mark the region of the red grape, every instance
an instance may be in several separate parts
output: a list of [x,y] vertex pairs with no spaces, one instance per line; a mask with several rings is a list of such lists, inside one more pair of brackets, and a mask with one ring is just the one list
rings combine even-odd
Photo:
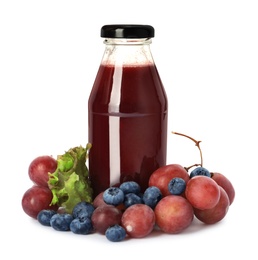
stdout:
[[166,165],[159,168],[152,173],[149,179],[149,186],[155,186],[159,188],[163,196],[171,195],[171,194],[168,189],[168,185],[169,183],[173,178],[177,177],[181,178],[187,183],[189,179],[189,175],[185,168],[182,166],[178,164],[169,164],[171,165]]
[[201,210],[213,208],[218,203],[220,196],[220,191],[219,186],[212,178],[205,176],[201,175],[197,175],[197,176],[191,178],[188,182],[186,186],[185,193],[185,195],[187,199],[192,205],[195,208],[201,209]]
[[151,233],[154,228],[155,224],[155,215],[153,210],[148,206],[144,204],[134,204],[126,209],[123,214],[122,217],[121,222],[127,233],[130,237],[136,238],[140,238],[145,237],[149,234]]
[[226,192],[222,187],[218,187],[220,188],[220,199],[219,201],[214,208],[204,210],[194,209],[195,216],[201,221],[205,223],[206,224],[213,224],[218,222],[223,219],[226,215],[227,214],[230,203],[230,201]]
[[174,234],[179,233],[188,227],[192,222],[194,215],[193,208],[191,204],[184,198],[180,196],[174,195],[168,195],[160,200],[156,206],[154,210],[156,218],[156,223],[161,230],[166,233]]
[[120,224],[121,222],[122,213],[119,209],[112,205],[101,205],[94,210],[92,215],[91,218],[94,229],[96,231],[102,234],[104,234],[108,227],[112,226],[116,224]]
[[230,206],[233,202],[235,197],[235,192],[234,188],[232,184],[227,177],[226,177],[222,174],[217,172],[213,172],[212,174],[211,172],[212,178],[212,179],[216,181],[217,184],[223,188],[226,192],[230,201]]
[[41,186],[34,185],[25,192],[22,198],[22,207],[25,213],[31,217],[36,219],[39,212],[44,209],[52,209],[57,210],[57,206],[50,206],[53,196],[51,190],[45,187]]
[[96,208],[102,205],[107,205],[109,204],[105,203],[103,199],[103,195],[104,191],[100,193],[94,198],[93,202],[93,206]]
[[29,177],[34,183],[40,186],[48,187],[48,181],[49,177],[48,174],[49,172],[52,173],[56,170],[57,166],[57,162],[53,157],[49,156],[45,155],[47,156],[40,156],[36,158],[30,163],[28,171]]

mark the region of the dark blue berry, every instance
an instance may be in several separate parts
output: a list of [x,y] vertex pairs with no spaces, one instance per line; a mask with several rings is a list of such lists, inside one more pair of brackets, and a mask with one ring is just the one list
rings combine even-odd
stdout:
[[105,233],[107,239],[112,242],[119,242],[125,239],[126,235],[126,233],[125,229],[121,226],[117,224],[113,226],[108,227]]
[[53,210],[42,210],[38,213],[37,217],[37,221],[38,219],[39,223],[45,226],[51,226],[50,224],[50,220],[52,216],[56,214],[57,212]]
[[124,199],[124,193],[120,188],[116,187],[111,187],[107,189],[106,189],[103,194],[103,198],[104,202],[108,204],[113,205],[115,206],[120,204],[123,203]]
[[73,233],[77,234],[81,234],[84,235],[89,234],[93,231],[93,227],[92,222],[90,218],[86,218],[80,219],[81,218],[76,218],[75,220],[74,218],[70,224],[70,229]]
[[72,215],[67,213],[61,214],[58,213],[58,214],[53,215],[51,219],[50,220],[50,224],[55,230],[60,231],[69,231],[70,229],[70,223],[72,222],[73,218],[73,216]]
[[124,192],[124,194],[130,193],[134,193],[136,194],[140,193],[141,189],[139,184],[137,182],[133,181],[128,181],[123,183],[122,183],[119,188]]
[[91,203],[83,201],[76,204],[73,209],[72,214],[74,218],[80,218],[82,220],[86,218],[90,218],[95,208],[94,207]]
[[124,200],[124,206],[127,208],[132,205],[137,204],[143,204],[143,201],[141,197],[134,193],[129,193],[125,195]]
[[174,178],[169,182],[168,187],[169,192],[174,195],[179,195],[184,192],[186,187],[186,183],[184,179],[176,177]]
[[211,174],[206,168],[202,167],[198,167],[194,169],[190,174],[190,178],[195,177],[193,176],[201,175],[209,177],[211,177]]
[[144,203],[145,204],[149,206],[150,206],[153,210],[157,204],[161,199],[162,198],[162,194],[159,188],[155,186],[149,186],[145,191],[142,198]]

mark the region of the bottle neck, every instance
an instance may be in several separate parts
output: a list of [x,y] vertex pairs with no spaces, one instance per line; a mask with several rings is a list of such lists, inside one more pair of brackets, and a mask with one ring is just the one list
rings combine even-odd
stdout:
[[150,38],[136,39],[126,39],[108,38],[104,40],[105,45],[106,45],[104,54],[102,60],[102,65],[128,66],[134,66],[149,65],[154,63],[150,48],[151,40]]

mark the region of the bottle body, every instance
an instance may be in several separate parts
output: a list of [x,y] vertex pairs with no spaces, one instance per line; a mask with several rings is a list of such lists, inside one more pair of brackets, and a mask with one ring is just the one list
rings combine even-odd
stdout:
[[144,46],[137,44],[132,47],[121,44],[112,44],[107,46],[94,83],[88,102],[89,141],[92,145],[89,155],[89,174],[95,196],[109,187],[114,185],[118,185],[123,182],[133,180],[140,184],[143,192],[148,186],[148,181],[151,173],[160,167],[166,164],[167,120],[167,97],[156,67],[152,59],[148,45]]

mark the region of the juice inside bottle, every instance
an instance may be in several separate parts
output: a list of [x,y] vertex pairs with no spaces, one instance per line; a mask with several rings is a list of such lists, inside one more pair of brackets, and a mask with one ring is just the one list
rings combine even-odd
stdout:
[[95,196],[102,191],[111,186],[118,185],[123,182],[133,180],[140,184],[143,192],[148,186],[148,180],[152,172],[161,166],[166,164],[167,119],[167,100],[165,91],[149,50],[149,42],[144,44],[128,44],[115,43],[111,40],[112,44],[106,46],[106,49],[89,98],[88,106],[89,134],[89,141],[92,145],[89,155],[89,174]]

